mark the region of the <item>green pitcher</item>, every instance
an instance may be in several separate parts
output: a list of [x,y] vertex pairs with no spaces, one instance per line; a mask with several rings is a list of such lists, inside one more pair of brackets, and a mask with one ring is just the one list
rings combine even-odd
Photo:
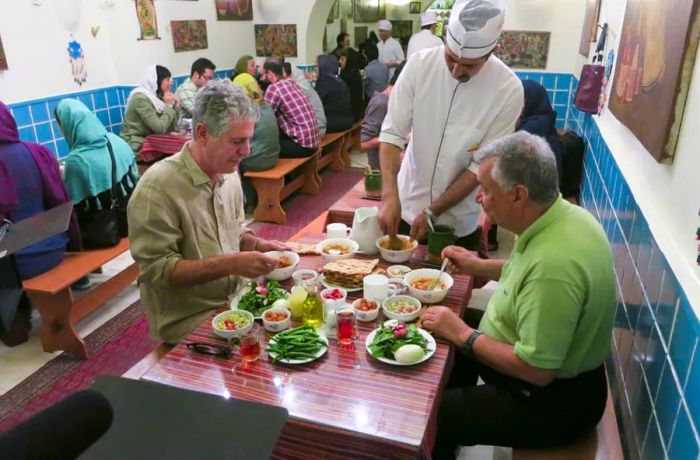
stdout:
[[380,170],[369,170],[369,169],[365,171],[365,181],[364,179],[365,194],[370,197],[381,198],[382,192],[382,179]]

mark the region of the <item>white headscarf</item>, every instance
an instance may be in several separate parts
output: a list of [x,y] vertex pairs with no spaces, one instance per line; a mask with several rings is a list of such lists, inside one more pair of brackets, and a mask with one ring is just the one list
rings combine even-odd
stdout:
[[450,16],[446,38],[446,44],[453,52],[463,58],[478,58],[486,55],[496,47],[502,30],[505,17],[506,0],[460,0],[454,5]]
[[157,113],[162,113],[166,106],[164,102],[157,97],[158,83],[156,65],[151,65],[146,68],[143,79],[137,87],[132,90],[127,99],[126,103],[126,107],[128,107],[131,100],[136,93],[144,94],[152,102]]

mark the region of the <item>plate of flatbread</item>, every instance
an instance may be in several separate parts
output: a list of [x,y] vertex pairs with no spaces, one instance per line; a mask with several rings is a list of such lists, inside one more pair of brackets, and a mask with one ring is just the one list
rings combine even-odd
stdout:
[[355,292],[363,289],[363,280],[365,276],[375,273],[378,269],[378,259],[365,259],[350,258],[346,259],[341,259],[332,261],[324,265],[319,271],[324,277],[322,282],[324,286],[333,288],[338,287],[342,288],[349,292]]

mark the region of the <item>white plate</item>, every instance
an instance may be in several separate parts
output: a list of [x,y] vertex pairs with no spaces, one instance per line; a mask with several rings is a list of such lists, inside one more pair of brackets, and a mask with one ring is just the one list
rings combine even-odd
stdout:
[[340,288],[345,289],[345,291],[349,293],[353,292],[357,292],[363,290],[363,288],[362,287],[352,288],[346,288],[342,286],[335,285],[328,283],[325,279],[323,280],[322,281],[322,285],[327,288]]
[[[300,360],[298,359],[283,359],[274,364],[281,364],[279,363],[288,364],[303,364],[311,362],[321,357],[327,352],[328,348],[328,342],[327,338],[320,334],[319,335],[320,339],[326,343],[326,346],[323,346],[319,349],[314,358],[309,358]],[[272,352],[267,352],[270,357],[274,360],[276,353]],[[275,340],[274,337],[269,340],[268,344],[274,344]]]
[[[238,304],[240,300],[244,294],[250,291],[250,288],[246,285],[235,294],[229,298],[230,309],[235,310],[239,309]],[[262,320],[262,315],[254,315],[254,320]],[[272,307],[271,303],[270,305],[266,306],[264,311]],[[284,289],[288,294],[289,296],[289,291]],[[243,310],[246,311],[248,310]]]
[[437,345],[433,336],[423,329],[418,328],[418,330],[426,340],[426,347],[427,351],[422,359],[414,363],[400,363],[395,360],[382,357],[376,358],[373,357],[370,350],[370,346],[379,328],[369,333],[365,342],[366,348],[371,357],[385,363],[398,366],[409,366],[421,363],[432,357],[435,353]]

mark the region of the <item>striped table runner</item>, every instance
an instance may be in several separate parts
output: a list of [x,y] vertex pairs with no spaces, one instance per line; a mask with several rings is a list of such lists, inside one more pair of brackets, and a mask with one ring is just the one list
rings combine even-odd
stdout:
[[[435,355],[425,363],[408,367],[398,367],[385,364],[371,358],[364,345],[365,337],[380,324],[381,318],[373,323],[358,323],[359,337],[352,350],[342,349],[332,339],[327,354],[310,364],[296,366],[273,365],[264,350],[259,360],[243,369],[237,350],[229,361],[188,351],[185,344],[191,342],[226,344],[212,333],[211,318],[204,322],[148,372],[144,375],[145,379],[179,387],[285,407],[291,415],[274,452],[274,458],[293,459],[325,458],[400,459],[429,458],[436,434],[436,414],[440,396],[452,364],[452,350],[445,342],[439,341]],[[454,286],[443,303],[461,315],[470,297],[471,281],[469,277],[457,275]],[[320,256],[303,256],[299,268],[320,268],[324,263]],[[325,236],[319,233],[305,235],[298,242],[309,244],[321,241]],[[425,253],[422,247],[416,250],[410,264],[418,268]],[[358,297],[359,292],[350,295],[351,300]]]
[[146,136],[146,137],[139,155],[140,160],[144,162],[151,162],[159,159],[160,157],[172,155],[179,152],[185,144],[187,142],[192,138],[188,136],[182,136],[175,134],[154,134]]

